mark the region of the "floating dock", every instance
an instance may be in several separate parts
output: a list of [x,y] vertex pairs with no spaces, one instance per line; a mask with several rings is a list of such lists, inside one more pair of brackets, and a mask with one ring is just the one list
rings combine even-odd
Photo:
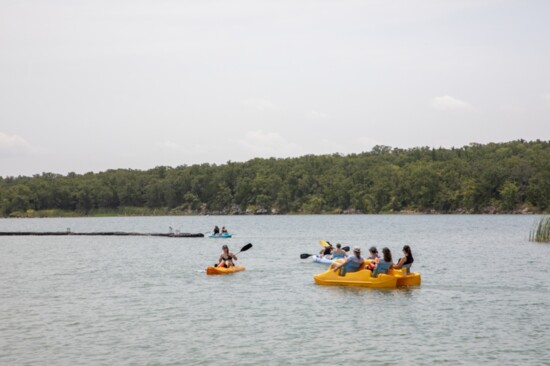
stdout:
[[189,238],[204,237],[204,233],[150,233],[128,232],[113,231],[101,232],[80,232],[62,231],[57,232],[0,232],[0,236],[152,236],[157,237],[180,238]]

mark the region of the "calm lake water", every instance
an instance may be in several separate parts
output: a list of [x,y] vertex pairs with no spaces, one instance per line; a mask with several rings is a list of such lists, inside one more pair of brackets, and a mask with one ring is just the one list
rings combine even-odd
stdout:
[[[0,219],[0,231],[34,230],[39,231],[102,231],[167,232],[169,225],[184,232],[208,232],[214,225],[225,226],[236,235],[231,239],[133,237],[0,237],[0,365],[210,365],[218,362],[243,365],[320,364],[345,365],[363,361],[367,364],[548,364],[550,357],[550,245],[528,242],[529,230],[538,217],[528,216],[367,215],[363,216],[268,216],[85,218],[65,219]],[[410,244],[415,258],[413,270],[422,273],[422,287],[412,289],[386,290],[317,286],[311,277],[327,267],[298,258],[300,254],[320,251],[319,238],[365,249],[372,245],[389,247],[397,259],[404,244]],[[218,258],[222,244],[228,244],[234,252],[250,241],[255,247],[240,254],[238,263],[247,266],[247,271],[228,276],[205,276],[204,269]]]

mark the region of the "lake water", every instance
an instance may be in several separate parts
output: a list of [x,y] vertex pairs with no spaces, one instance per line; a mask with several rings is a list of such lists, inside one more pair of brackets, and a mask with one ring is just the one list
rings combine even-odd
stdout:
[[[120,231],[167,232],[169,225],[184,232],[208,232],[214,225],[225,226],[236,235],[231,239],[141,237],[0,237],[0,365],[209,365],[216,363],[247,365],[300,365],[321,364],[346,365],[361,361],[367,364],[548,364],[550,359],[550,244],[529,243],[528,234],[537,216],[358,215],[354,216],[247,216],[20,219],[0,219],[0,231],[34,230],[39,231]],[[405,243],[411,246],[415,259],[413,270],[422,273],[422,285],[418,288],[391,290],[318,286],[311,277],[327,267],[298,258],[300,254],[320,251],[319,239],[367,248],[388,246],[397,260]],[[250,241],[255,247],[240,254],[238,263],[247,266],[246,271],[227,276],[205,276],[204,269],[215,262],[224,243],[234,252]]]

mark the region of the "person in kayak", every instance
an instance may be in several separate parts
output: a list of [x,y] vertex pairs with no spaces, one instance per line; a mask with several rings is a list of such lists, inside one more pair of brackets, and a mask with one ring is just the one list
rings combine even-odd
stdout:
[[213,235],[219,235],[220,231],[219,227],[216,225],[213,231]]
[[219,261],[217,267],[222,267],[229,268],[235,266],[233,260],[237,260],[237,258],[235,254],[229,251],[228,246],[223,244],[222,249],[222,253],[220,256]]
[[326,258],[330,258],[331,254],[332,255],[334,247],[333,249],[332,245],[328,242],[329,246],[322,248],[320,252],[320,257],[322,257],[329,256]]
[[404,257],[400,258],[397,264],[392,265],[392,268],[400,269],[404,266],[410,269],[410,264],[411,266],[414,261],[414,260],[411,249],[408,245],[403,246],[403,251]]
[[379,255],[376,247],[375,246],[371,246],[369,249],[370,256],[366,259],[370,259],[372,261],[367,265],[366,269],[373,271],[379,261]]
[[347,257],[347,253],[341,248],[341,244],[339,243],[336,244],[336,248],[332,253],[332,259],[348,258]]
[[332,265],[335,272],[342,267],[341,275],[345,275],[345,273],[350,272],[356,272],[362,269],[365,260],[361,255],[361,251],[359,247],[355,247],[353,251],[354,255],[348,257],[345,261],[341,260]]
[[226,234],[227,233],[227,229],[224,227],[226,226],[222,227],[221,232],[222,234]]

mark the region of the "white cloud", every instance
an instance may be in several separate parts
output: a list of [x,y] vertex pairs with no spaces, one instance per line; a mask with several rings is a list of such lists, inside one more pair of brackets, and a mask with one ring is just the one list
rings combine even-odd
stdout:
[[472,105],[467,102],[454,98],[450,96],[441,96],[439,97],[434,97],[431,102],[431,106],[435,109],[440,110],[473,110]]
[[542,98],[546,105],[546,106],[550,107],[550,94],[544,94],[546,95],[542,95]]
[[279,134],[275,132],[265,132],[261,130],[249,131],[245,134],[245,138],[238,141],[239,145],[255,156],[270,157],[281,157],[294,156],[304,154],[303,148],[299,145],[288,141]]
[[161,148],[162,149],[173,151],[182,151],[183,149],[184,148],[180,145],[172,141],[167,140],[157,144],[157,146]]
[[23,138],[17,135],[8,135],[4,133],[0,132],[0,157],[27,155],[29,155],[35,150],[30,143]]
[[248,107],[250,107],[258,110],[262,112],[263,112],[271,110],[277,110],[278,108],[274,103],[268,100],[264,99],[254,98],[250,98],[252,99],[247,99],[242,101],[242,104]]
[[321,120],[329,118],[329,116],[325,113],[315,110],[310,110],[307,114],[307,118],[313,120]]
[[169,140],[162,141],[157,143],[156,146],[162,153],[169,154],[181,154],[177,156],[184,156],[190,158],[199,155],[204,154],[208,150],[212,151],[212,148],[205,145],[196,140],[186,139],[179,143]]
[[523,109],[518,105],[510,104],[504,104],[500,106],[499,105],[499,110],[505,113],[510,114],[519,114],[523,113]]

